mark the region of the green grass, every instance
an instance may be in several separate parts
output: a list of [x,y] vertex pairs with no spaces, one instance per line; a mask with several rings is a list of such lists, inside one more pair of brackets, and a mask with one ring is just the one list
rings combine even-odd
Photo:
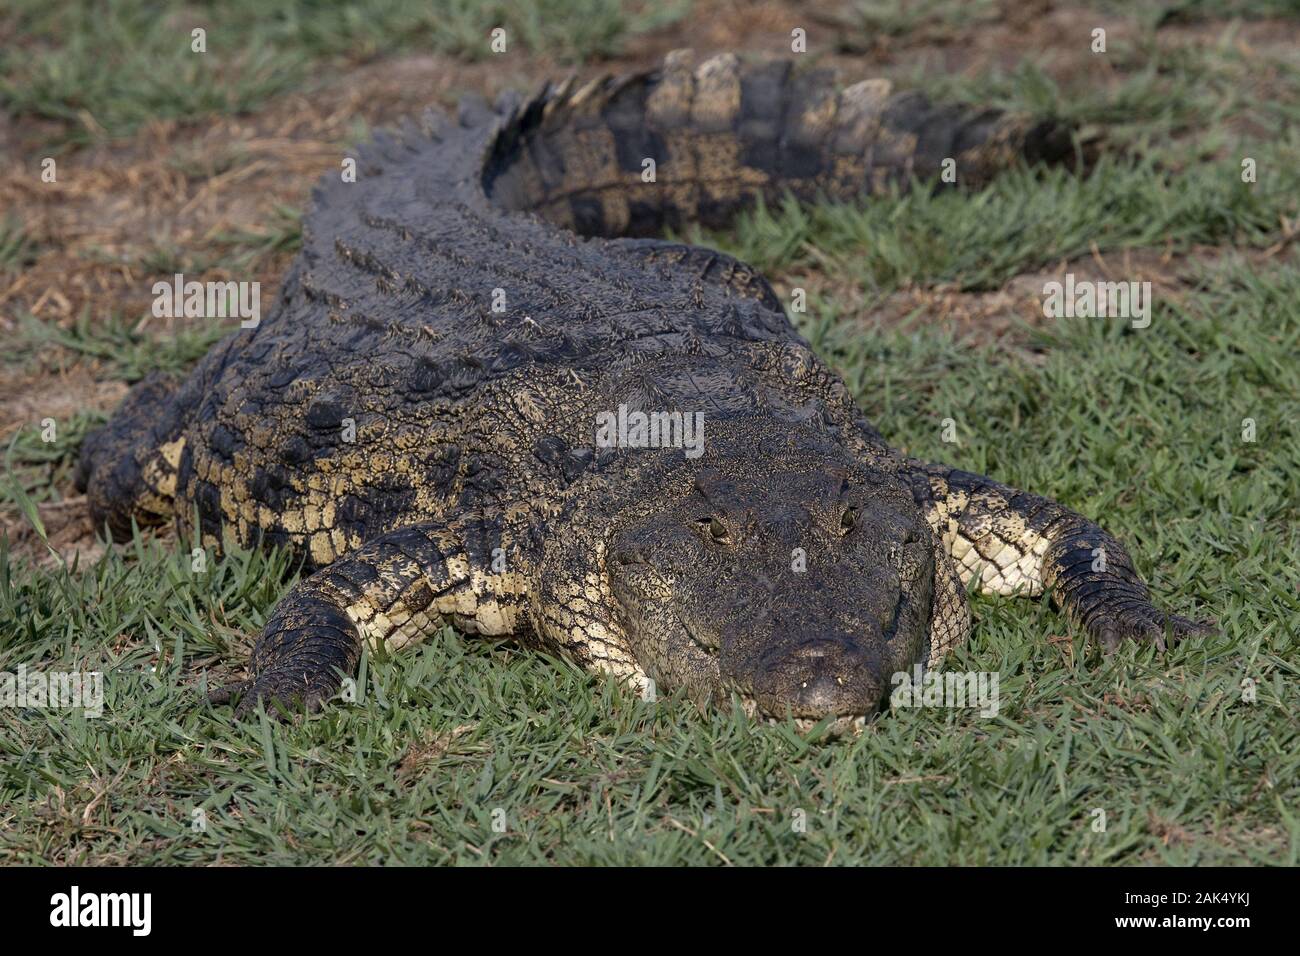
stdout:
[[[691,234],[749,259],[785,286],[813,274],[870,302],[906,284],[981,291],[1076,255],[1213,248],[1218,254],[1173,296],[1158,295],[1150,328],[1082,319],[1022,330],[1013,345],[955,341],[938,328],[880,329],[818,292],[801,330],[840,371],[872,421],[912,454],[995,475],[1096,516],[1127,543],[1161,603],[1181,612],[1213,614],[1223,634],[1158,653],[1128,645],[1109,658],[1090,648],[1043,602],[976,597],[974,638],[944,668],[998,673],[1002,710],[993,720],[962,710],[896,710],[852,740],[829,741],[725,711],[704,715],[671,696],[653,704],[561,661],[444,630],[407,654],[366,658],[358,678],[362,699],[293,724],[231,722],[229,712],[196,705],[200,691],[243,667],[251,638],[298,575],[287,555],[232,551],[195,572],[189,543],[142,535],[92,565],[35,566],[0,542],[0,670],[103,670],[105,716],[0,708],[0,863],[723,863],[1103,864],[1300,862],[1300,734],[1294,706],[1300,647],[1300,261],[1285,244],[1299,194],[1294,100],[1249,106],[1268,134],[1250,142],[1231,132],[1234,54],[1218,48],[1170,55],[1147,77],[1137,68],[1118,105],[1043,86],[1031,71],[981,80],[1011,105],[1039,103],[1088,122],[1128,121],[1147,158],[1107,159],[1087,178],[1017,171],[980,194],[886,196],[866,206],[759,209],[726,234]],[[0,76],[45,78],[7,106],[76,123],[83,106],[103,129],[124,130],[154,110],[166,84],[119,69],[129,51],[102,49],[115,68],[73,61],[84,23],[55,38],[50,19],[47,57],[7,54]],[[94,362],[104,375],[132,382],[153,367],[183,368],[206,349],[217,330],[194,329],[162,342],[119,317],[58,328],[27,319],[2,360],[9,367]],[[408,5],[375,3],[366,19],[276,15],[287,79],[211,79],[212,109],[258,101],[261,82],[299,82],[304,63],[374,54],[403,21]],[[32,517],[66,479],[93,413],[60,423],[58,442],[46,445],[29,425],[8,442],[0,508]],[[222,263],[250,262],[298,242],[297,217],[283,209],[260,232],[222,236]],[[22,269],[32,256],[31,240],[14,225],[0,226],[0,271]],[[194,253],[159,238],[149,264],[194,267]],[[1240,183],[1239,154],[1259,159],[1259,183]],[[19,16],[43,23],[40,5],[19,0]],[[941,441],[942,419],[957,421],[958,444]],[[138,23],[142,51],[163,40]],[[1167,3],[1195,20],[1208,7]],[[1258,685],[1256,702],[1242,700],[1244,678]],[[1245,418],[1256,421],[1256,441],[1241,440]],[[1091,829],[1097,808],[1106,811],[1106,832]],[[1170,138],[1195,130],[1194,149]],[[565,38],[576,57],[591,41]]]
[[[151,120],[199,121],[211,115],[250,112],[277,94],[309,85],[314,77],[394,54],[437,53],[473,60],[493,56],[490,32],[499,27],[506,31],[506,58],[541,54],[568,63],[620,54],[629,38],[678,20],[689,9],[690,0],[654,3],[619,0],[539,0],[527,5],[505,0],[356,0],[344,4],[317,0],[230,0],[187,4],[176,0],[116,0],[112,4],[85,0],[13,0],[5,12],[10,35],[26,41],[0,44],[0,107],[15,115],[57,121],[52,141],[66,145],[125,136]],[[191,30],[206,30],[206,53],[191,51]]]
[[0,222],[0,275],[11,276],[22,268],[35,261],[38,247],[19,221],[12,215],[6,215]]
[[979,24],[997,23],[1000,13],[996,0],[857,0],[851,4],[844,20],[850,31],[840,39],[850,49],[857,47],[859,38],[855,34],[859,32],[867,39],[881,35],[898,38],[913,36],[923,30],[957,31]]
[[56,353],[64,357],[98,359],[111,377],[133,383],[154,370],[179,372],[201,357],[215,342],[230,331],[230,327],[212,323],[185,328],[173,335],[163,338],[142,333],[136,323],[129,322],[119,314],[114,313],[105,320],[93,321],[85,313],[68,328],[42,322],[29,315],[18,316],[19,330],[12,347],[2,359],[8,364],[19,364],[52,357]]
[[[929,31],[955,35],[977,24],[997,23],[1001,12],[995,0],[853,0],[842,20],[849,31],[841,41],[855,47],[859,38],[853,34],[858,30],[867,37],[879,34],[902,38]],[[1129,16],[1148,27],[1235,19],[1249,20],[1300,15],[1300,3],[1295,0],[1094,0],[1086,8],[1104,14]],[[1105,26],[1105,20],[1099,17],[1098,26]]]
[[1264,146],[1256,158],[1262,172],[1256,184],[1242,184],[1239,164],[1220,160],[1171,176],[1149,160],[1129,162],[1104,158],[1092,175],[1081,180],[1062,170],[1012,172],[978,195],[920,190],[860,207],[845,205],[802,206],[794,202],[756,210],[730,235],[693,230],[693,239],[722,248],[768,272],[814,269],[875,291],[915,282],[946,282],[967,290],[995,288],[1016,274],[1097,250],[1102,253],[1157,245],[1179,251],[1195,244],[1265,246],[1275,242],[1280,216],[1295,216],[1300,185],[1296,140]]
[[1096,83],[1090,73],[1071,76],[1062,87],[1043,70],[1049,59],[1026,60],[1010,71],[993,71],[974,78],[917,67],[909,84],[924,89],[934,98],[1059,117],[1078,124],[1103,128],[1113,145],[1134,145],[1143,153],[1179,165],[1212,152],[1232,149],[1238,159],[1243,142],[1240,130],[1247,130],[1246,142],[1269,142],[1275,136],[1296,130],[1295,102],[1300,101],[1300,64],[1284,55],[1240,47],[1239,27],[1235,23],[1199,45],[1175,45],[1159,42],[1160,34],[1153,28],[1142,29],[1133,40],[1110,40],[1106,54],[1096,54],[1099,69],[1118,77],[1115,89]]
[[[1296,862],[1300,846],[1300,737],[1292,708],[1300,614],[1294,556],[1300,543],[1300,270],[1293,264],[1259,275],[1227,266],[1208,273],[1191,306],[1159,306],[1150,329],[1128,332],[1102,321],[1068,323],[1038,341],[1045,358],[960,346],[938,335],[854,334],[825,314],[806,331],[845,373],[872,418],[922,456],[940,458],[1063,498],[1124,536],[1159,597],[1181,611],[1203,608],[1220,619],[1224,636],[1179,646],[1163,658],[1129,646],[1108,660],[1079,643],[1047,643],[1067,628],[1045,604],[978,598],[974,642],[946,666],[1000,674],[1003,711],[993,720],[947,710],[899,710],[853,741],[805,740],[787,726],[755,726],[731,712],[702,716],[675,698],[650,704],[556,660],[444,632],[410,654],[366,662],[362,700],[293,726],[230,723],[228,711],[193,706],[203,673],[242,664],[250,636],[293,579],[286,558],[238,552],[193,574],[188,546],[140,540],[91,568],[34,572],[0,554],[0,668],[101,669],[107,673],[106,716],[96,720],[50,712],[0,710],[0,802],[8,818],[0,833],[0,859],[15,862],[454,862],[1010,863]],[[937,422],[955,416],[961,444],[944,446]],[[1258,701],[1242,703],[1239,682],[1248,676],[1259,684]],[[1257,418],[1258,441],[1241,442],[1242,418]],[[1107,832],[1092,832],[1092,809],[1106,810]],[[207,813],[207,832],[190,829],[193,809]],[[491,829],[496,809],[505,811],[506,832]],[[806,833],[791,827],[796,810],[806,812]]]
[[[1242,24],[1266,17],[1300,16],[1300,0],[1103,0],[1087,8],[1095,12],[1093,26],[1108,29],[1106,52],[1093,54],[1096,70],[1071,71],[1061,85],[1046,72],[1058,66],[1056,49],[1033,54],[1010,70],[995,70],[973,77],[966,71],[936,69],[933,56],[917,56],[907,84],[925,90],[937,99],[973,103],[1060,117],[1077,123],[1104,127],[1112,144],[1133,145],[1175,164],[1212,151],[1239,150],[1238,130],[1247,129],[1255,140],[1266,140],[1295,125],[1294,104],[1300,100],[1300,66],[1286,48],[1269,50],[1243,44]],[[995,27],[1002,17],[998,4],[977,0],[859,0],[839,22],[836,44],[847,52],[870,51],[881,36],[958,43],[966,30]],[[1195,42],[1171,43],[1168,29],[1176,25],[1202,25],[1213,18],[1224,23]],[[1091,34],[1085,30],[1076,39],[1080,50],[1090,50]]]

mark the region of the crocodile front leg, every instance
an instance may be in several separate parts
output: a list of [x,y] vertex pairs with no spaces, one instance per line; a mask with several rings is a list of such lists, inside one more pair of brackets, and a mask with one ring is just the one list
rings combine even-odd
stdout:
[[251,661],[251,678],[212,692],[210,702],[221,704],[237,698],[236,718],[246,717],[261,703],[316,710],[338,690],[343,676],[353,673],[365,643],[395,649],[420,641],[448,620],[460,631],[502,636],[527,627],[531,560],[526,548],[511,544],[499,517],[470,515],[448,524],[433,523],[397,529],[360,547],[300,582],[276,607],[256,642]]
[[1047,498],[1012,488],[983,476],[909,459],[904,465],[915,499],[925,510],[927,519],[952,557],[964,584],[977,576],[981,592],[1034,597],[1046,593],[1109,651],[1125,638],[1150,641],[1163,650],[1166,633],[1175,640],[1191,634],[1213,633],[1216,628],[1156,608],[1125,547],[1097,524]]

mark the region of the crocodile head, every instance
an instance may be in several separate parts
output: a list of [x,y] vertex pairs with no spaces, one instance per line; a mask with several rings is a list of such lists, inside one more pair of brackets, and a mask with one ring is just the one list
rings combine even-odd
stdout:
[[618,528],[610,539],[606,566],[623,624],[639,663],[666,693],[682,687],[701,705],[739,695],[749,713],[772,718],[794,717],[802,727],[830,717],[833,730],[844,731],[886,705],[893,675],[922,660],[928,648],[936,555],[934,537],[907,489],[888,476],[852,462],[839,448],[803,449],[776,456],[766,449],[733,447],[696,468],[655,504]]

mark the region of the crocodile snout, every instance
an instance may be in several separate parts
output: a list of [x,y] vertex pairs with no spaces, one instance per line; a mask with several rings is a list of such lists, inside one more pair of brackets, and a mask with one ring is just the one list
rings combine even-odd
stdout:
[[752,695],[760,711],[767,716],[782,718],[787,716],[817,720],[830,716],[868,716],[880,709],[886,684],[875,658],[861,644],[846,638],[829,637],[809,639],[769,655],[760,664],[752,678]]

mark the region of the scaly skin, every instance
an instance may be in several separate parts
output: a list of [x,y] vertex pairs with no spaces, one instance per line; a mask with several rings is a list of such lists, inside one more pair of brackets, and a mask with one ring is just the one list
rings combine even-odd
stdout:
[[[683,689],[704,707],[737,693],[751,713],[847,726],[880,708],[892,673],[937,660],[970,635],[964,582],[977,576],[984,591],[1052,595],[1097,638],[1159,640],[1201,628],[1155,609],[1122,546],[1099,527],[1049,500],[895,453],[861,415],[843,384],[796,333],[766,281],[750,267],[712,251],[637,236],[697,220],[717,226],[759,196],[859,198],[892,184],[936,177],[944,158],[955,158],[961,183],[980,183],[1014,159],[1063,160],[1073,153],[1068,131],[989,111],[970,115],[870,81],[837,92],[827,75],[719,56],[698,66],[674,54],[659,71],[485,105],[466,102],[455,121],[434,115],[397,137],[383,136],[361,156],[357,183],[323,180],[277,306],[257,329],[239,331],[215,347],[183,382],[154,377],[138,385],[109,424],[86,441],[81,472],[94,518],[116,536],[170,519],[215,547],[224,539],[292,547],[313,570],[274,610],[254,649],[250,679],[215,693],[245,715],[260,702],[320,706],[354,668],[365,643],[402,647],[449,620],[464,632],[513,636],[621,678]],[[699,457],[683,448],[597,447],[597,416],[619,409],[703,414],[705,440]],[[655,182],[642,181],[643,159],[655,159]]]

